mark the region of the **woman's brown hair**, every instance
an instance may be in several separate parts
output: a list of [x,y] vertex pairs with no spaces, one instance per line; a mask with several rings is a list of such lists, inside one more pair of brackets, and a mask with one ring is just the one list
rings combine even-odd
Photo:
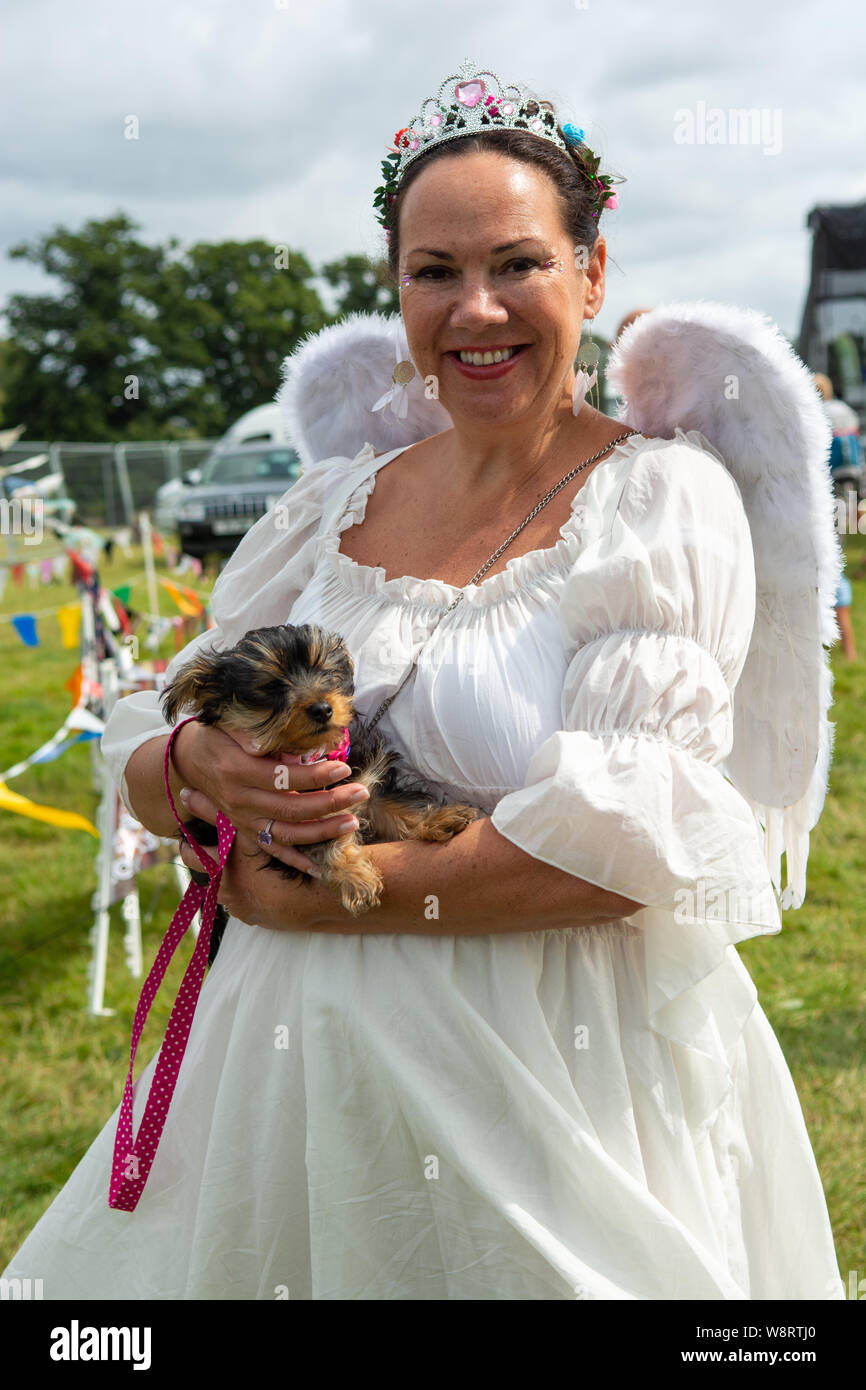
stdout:
[[[433,146],[409,165],[390,206],[387,225],[389,230],[387,261],[390,276],[397,283],[399,260],[399,213],[407,190],[424,169],[437,159],[458,157],[475,152],[495,152],[539,168],[550,178],[556,189],[560,205],[563,228],[575,245],[585,246],[590,257],[598,235],[598,218],[592,214],[598,209],[597,190],[583,161],[582,146],[569,145],[567,153],[549,140],[519,129],[495,129],[487,133],[456,138]],[[565,141],[561,128],[557,127],[560,137]]]

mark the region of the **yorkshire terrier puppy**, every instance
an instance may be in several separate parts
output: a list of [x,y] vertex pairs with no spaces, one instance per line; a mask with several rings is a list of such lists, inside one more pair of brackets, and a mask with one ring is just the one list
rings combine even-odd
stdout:
[[[162,693],[162,707],[167,721],[174,724],[180,715],[196,714],[200,722],[243,734],[259,745],[259,755],[279,759],[282,753],[296,754],[305,763],[319,761],[342,747],[348,729],[350,750],[341,760],[350,765],[351,779],[369,790],[369,800],[353,811],[360,828],[326,840],[298,847],[322,869],[321,882],[335,892],[345,909],[354,916],[378,905],[384,883],[365,845],[403,839],[446,842],[485,813],[468,804],[439,804],[420,788],[396,752],[388,749],[382,736],[353,712],[353,660],[342,639],[313,624],[266,627],[252,631],[227,652],[205,652],[191,659]],[[263,852],[263,867],[278,870],[286,879],[312,881],[310,875]],[[214,845],[217,839],[215,827],[196,819],[184,823],[201,844]]]

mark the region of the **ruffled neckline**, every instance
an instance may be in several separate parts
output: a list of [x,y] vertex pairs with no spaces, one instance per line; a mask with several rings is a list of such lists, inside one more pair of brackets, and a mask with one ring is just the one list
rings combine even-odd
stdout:
[[[341,519],[337,520],[322,538],[322,547],[340,578],[349,588],[395,603],[415,603],[429,607],[448,607],[460,593],[463,604],[485,606],[499,602],[532,584],[542,582],[554,574],[567,571],[584,542],[582,515],[596,498],[596,478],[610,463],[651,444],[667,443],[636,434],[619,444],[592,472],[574,497],[569,516],[560,528],[559,539],[551,546],[539,548],[510,557],[504,569],[476,584],[456,586],[434,578],[421,578],[409,575],[385,578],[385,567],[362,565],[340,551],[342,533],[364,519],[368,500],[375,486],[378,469],[364,478],[349,496]],[[352,462],[360,470],[375,453],[375,447],[368,442]],[[685,432],[677,428],[676,435],[703,448],[711,447],[697,431]],[[404,450],[396,449],[382,455],[381,467]]]

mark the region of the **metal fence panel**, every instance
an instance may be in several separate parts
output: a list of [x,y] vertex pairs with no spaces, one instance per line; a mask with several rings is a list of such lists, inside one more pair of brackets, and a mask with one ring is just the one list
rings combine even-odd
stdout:
[[1,455],[3,469],[44,453],[49,457],[42,466],[23,476],[35,480],[57,470],[63,473],[68,494],[76,503],[76,519],[84,525],[111,527],[135,523],[139,510],[151,510],[158,487],[201,465],[216,444],[217,440],[198,440],[109,443],[84,443],[19,440]]

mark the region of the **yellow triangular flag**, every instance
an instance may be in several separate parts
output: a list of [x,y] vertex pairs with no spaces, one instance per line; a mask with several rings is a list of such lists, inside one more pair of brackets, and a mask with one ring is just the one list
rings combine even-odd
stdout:
[[81,620],[81,603],[74,603],[60,608],[56,615],[61,628],[63,648],[73,648],[78,646]]
[[7,784],[0,779],[0,808],[35,820],[42,821],[63,828],[75,828],[84,830],[99,839],[99,833],[96,827],[87,819],[79,814],[39,804],[10,790]]

